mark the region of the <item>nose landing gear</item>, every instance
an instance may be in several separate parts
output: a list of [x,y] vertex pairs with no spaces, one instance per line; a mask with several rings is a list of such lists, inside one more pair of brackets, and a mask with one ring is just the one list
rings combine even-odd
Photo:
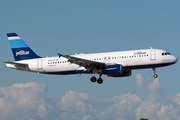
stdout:
[[159,76],[156,74],[156,68],[153,68],[153,73],[154,73],[153,77],[156,78]]

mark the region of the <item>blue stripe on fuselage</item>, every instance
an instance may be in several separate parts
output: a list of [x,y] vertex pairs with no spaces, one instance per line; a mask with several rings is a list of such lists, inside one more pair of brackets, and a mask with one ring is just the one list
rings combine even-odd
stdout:
[[22,48],[29,47],[20,39],[12,39],[14,40],[9,40],[9,41],[11,48]]

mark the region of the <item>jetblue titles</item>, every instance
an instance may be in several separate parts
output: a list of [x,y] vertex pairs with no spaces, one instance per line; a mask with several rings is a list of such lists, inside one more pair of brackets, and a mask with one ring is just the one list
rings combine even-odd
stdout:
[[26,51],[22,50],[18,52],[16,50],[16,56],[21,55],[29,55],[29,51]]

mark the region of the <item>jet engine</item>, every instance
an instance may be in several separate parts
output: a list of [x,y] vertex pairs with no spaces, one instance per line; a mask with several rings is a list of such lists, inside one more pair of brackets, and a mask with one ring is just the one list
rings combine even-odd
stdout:
[[107,74],[105,75],[114,74],[121,74],[123,70],[122,65],[118,64],[114,64],[116,65],[109,65],[100,70],[98,70],[98,73],[101,74]]
[[124,71],[120,74],[113,74],[107,76],[109,77],[126,77],[131,76],[131,70],[126,71],[128,70]]

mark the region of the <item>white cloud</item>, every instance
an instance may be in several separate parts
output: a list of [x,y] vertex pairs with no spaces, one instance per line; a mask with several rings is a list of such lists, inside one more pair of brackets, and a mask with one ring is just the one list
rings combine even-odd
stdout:
[[177,108],[177,106],[173,104],[168,104],[170,105],[162,105],[160,110],[157,111],[157,117],[162,120],[171,120],[175,119],[176,120],[180,120],[180,110],[178,106]]
[[[38,111],[37,107],[42,103],[44,103],[46,98],[45,98],[46,96],[45,95],[47,91],[47,87],[46,89],[45,85],[40,85],[36,83],[28,83],[24,84],[20,83],[21,84],[13,84],[12,86],[8,87],[4,87],[0,88],[0,95],[2,96],[0,99],[0,119],[4,119],[4,118],[8,119],[12,119],[13,117],[19,119],[28,118],[32,115],[29,114],[34,114],[34,117],[38,118],[41,117],[37,115]],[[25,116],[27,117],[24,117]]]
[[61,110],[69,110],[67,109],[72,108],[72,106],[76,107],[76,104],[79,104],[76,102],[80,102],[79,105],[80,103],[83,104],[83,102],[81,101],[86,100],[87,100],[89,96],[87,93],[79,93],[74,91],[70,91],[65,93],[67,94],[63,96],[62,95],[61,101],[59,103]]
[[[143,117],[150,119],[156,120],[175,119],[179,118],[180,116],[179,111],[180,113],[180,106],[174,102],[169,99],[170,98],[165,97],[163,93],[163,89],[160,86],[159,77],[151,81],[148,79],[144,79],[140,74],[136,74],[136,79],[137,85],[138,87],[143,89],[147,91],[149,95],[150,96],[146,96],[144,100],[140,103],[138,108],[135,111],[136,115],[136,119]],[[165,113],[168,111],[172,111],[167,113],[169,113],[170,114]],[[172,110],[170,109],[174,109],[174,111]]]
[[[134,119],[138,120],[141,118],[146,118],[156,120],[169,120],[167,119],[173,120],[180,119],[180,106],[163,95],[163,89],[160,87],[159,78],[157,78],[152,81],[151,82],[149,78],[144,79],[141,75],[142,74],[136,74],[136,82],[138,87],[148,92],[148,96],[147,96],[143,99],[139,96],[135,94],[130,94],[130,93],[118,96],[113,97],[112,100],[114,103],[114,104],[105,109],[103,112],[101,112],[98,118],[101,119],[108,119],[125,120]],[[178,102],[180,94],[179,94],[174,97],[174,101]]]
[[131,94],[130,93],[126,94],[118,96],[114,96],[112,99],[112,101],[115,103],[104,110],[106,111],[101,112],[99,116],[97,117],[100,119],[104,120],[108,120],[113,118],[114,119],[121,119],[119,120],[128,119],[126,120],[134,119],[135,117],[134,109],[135,110],[137,108],[141,101],[140,97],[135,94]]
[[42,118],[46,118],[48,113],[46,108],[46,104],[44,103],[43,103],[39,105],[38,110],[39,114],[38,115]]
[[88,119],[90,118],[89,114],[93,114],[95,111],[95,110],[91,104],[86,103],[87,99],[88,101],[89,95],[87,93],[83,93],[72,91],[68,91],[70,92],[65,92],[67,93],[63,96],[62,96],[61,100],[58,105],[59,105],[60,108],[62,112],[60,114],[60,118],[63,119],[71,119],[75,120],[84,119]]
[[135,79],[136,77],[136,83],[138,87],[145,90],[149,92],[158,92],[156,91],[160,88],[159,77],[154,80],[155,81],[150,81],[150,79],[148,76],[145,80],[141,75],[142,74],[137,73]]
[[177,95],[170,98],[172,101],[176,103],[180,106],[180,93],[177,94]]
[[126,93],[128,94],[119,95],[109,98],[104,99],[100,98],[94,98],[85,93],[73,91],[66,92],[66,94],[62,96],[58,96],[52,97],[47,95],[47,87],[42,84],[38,84],[33,82],[24,84],[20,83],[18,84],[14,84],[8,87],[0,87],[0,119],[8,120],[17,119],[22,120],[20,119],[27,120],[47,120],[51,119],[58,120],[65,120],[69,119],[74,120],[107,120],[111,119],[120,120],[125,120],[134,119],[139,120],[141,117],[155,120],[173,120],[180,119],[180,93],[174,96],[170,97],[165,97],[163,94],[163,90],[160,85],[159,78],[152,80],[149,78],[143,78],[140,74],[136,74],[136,83],[139,88],[147,91],[148,95],[143,98],[136,94]]
[[92,116],[91,115],[87,115],[86,117],[86,115],[81,119],[84,120],[92,120]]

